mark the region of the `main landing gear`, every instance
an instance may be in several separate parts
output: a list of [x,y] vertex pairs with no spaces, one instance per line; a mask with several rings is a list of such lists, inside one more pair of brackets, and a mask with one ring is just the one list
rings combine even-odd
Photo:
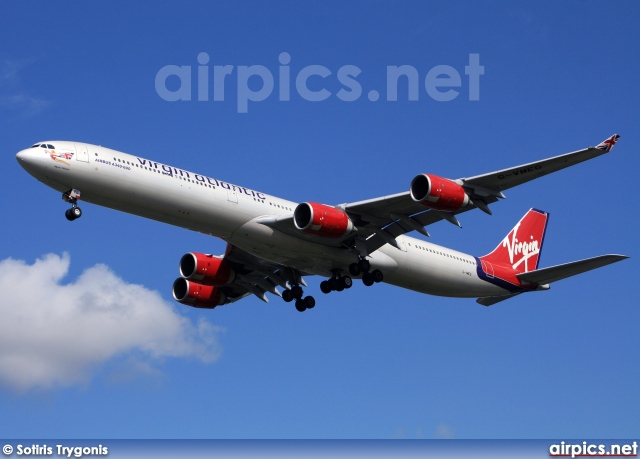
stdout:
[[82,215],[82,210],[78,207],[77,202],[80,197],[80,193],[77,189],[72,189],[62,194],[62,199],[66,202],[72,203],[72,208],[67,210],[65,213],[66,218],[70,221],[80,218]]
[[[287,288],[283,291],[281,296],[285,302],[291,302],[295,300],[295,306],[298,311],[302,312],[308,309],[315,307],[316,302],[313,296],[309,296],[303,297],[304,293],[302,288],[300,282],[304,283],[298,275],[296,282],[296,278],[289,278]],[[350,275],[355,276],[362,275],[362,280],[365,286],[370,286],[383,280],[383,273],[378,269],[371,271],[371,265],[369,261],[362,257],[357,263],[353,263],[348,267]],[[335,269],[331,278],[320,283],[320,288],[323,293],[327,294],[333,291],[341,291],[351,288],[353,284],[352,278],[347,275],[342,275],[340,269]]]
[[307,296],[303,298],[303,291],[302,287],[298,284],[294,284],[290,289],[285,289],[282,294],[282,297],[286,303],[295,300],[295,307],[299,312],[303,312],[307,309],[311,309],[316,305],[315,299],[311,296]]
[[[349,264],[349,273],[353,276],[357,276],[362,275],[362,280],[365,286],[369,286],[382,281],[384,277],[382,272],[377,269],[370,271],[371,267],[370,262],[363,258],[356,263]],[[333,273],[333,277],[320,283],[320,288],[323,293],[327,294],[333,291],[342,291],[349,288],[353,285],[353,281],[351,277],[347,276],[341,276],[340,270],[335,270]]]
[[353,263],[349,265],[349,271],[351,275],[356,276],[362,274],[362,281],[365,286],[370,286],[376,283],[382,282],[384,277],[382,272],[377,269],[370,271],[371,265],[369,261],[362,257],[357,263]]
[[353,284],[351,277],[347,276],[341,276],[338,270],[336,270],[331,278],[320,283],[320,288],[323,293],[327,294],[333,291],[342,291],[345,289],[351,288]]

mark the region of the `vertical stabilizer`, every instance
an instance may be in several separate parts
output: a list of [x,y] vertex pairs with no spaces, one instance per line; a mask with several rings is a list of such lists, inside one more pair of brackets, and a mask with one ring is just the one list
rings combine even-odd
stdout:
[[537,269],[549,215],[547,212],[542,211],[535,209],[530,209],[493,251],[487,255],[480,257],[480,260],[486,261],[494,265],[510,266],[518,273],[529,272]]

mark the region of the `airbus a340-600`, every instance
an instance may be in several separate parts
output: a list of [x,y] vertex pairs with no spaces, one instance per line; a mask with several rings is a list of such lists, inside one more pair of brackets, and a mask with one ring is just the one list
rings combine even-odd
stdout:
[[297,203],[213,178],[99,146],[71,141],[44,141],[17,153],[17,161],[31,175],[62,194],[62,198],[72,206],[65,213],[69,221],[81,217],[80,200],[215,236],[227,242],[226,254],[218,256],[196,252],[184,254],[179,263],[180,277],[173,283],[173,298],[188,306],[211,309],[253,295],[265,301],[269,292],[295,304],[298,311],[314,308],[315,298],[303,294],[304,276],[317,275],[326,278],[319,285],[323,293],[348,289],[358,277],[366,287],[382,281],[404,288],[439,296],[477,298],[478,303],[488,306],[525,292],[549,289],[549,283],[628,258],[622,255],[605,255],[550,267],[537,268],[549,213],[530,209],[490,254],[476,257],[405,235],[414,230],[428,237],[426,226],[445,220],[459,226],[457,215],[476,208],[491,215],[490,205],[505,197],[502,191],[609,152],[620,136],[614,135],[597,146],[485,174],[451,180],[428,173],[418,175],[410,182],[408,191],[363,201],[334,205],[311,202]]

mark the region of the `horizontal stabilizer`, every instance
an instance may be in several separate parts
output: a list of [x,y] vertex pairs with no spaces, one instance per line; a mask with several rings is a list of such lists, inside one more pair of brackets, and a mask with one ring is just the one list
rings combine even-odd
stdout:
[[516,293],[498,296],[494,296],[478,298],[476,302],[484,306],[490,306],[502,301],[506,300],[518,295],[523,292],[518,292]]
[[560,280],[598,268],[620,261],[629,257],[622,255],[618,255],[610,254],[582,260],[540,269],[533,271],[517,274],[518,279],[522,281],[538,284],[546,284]]

